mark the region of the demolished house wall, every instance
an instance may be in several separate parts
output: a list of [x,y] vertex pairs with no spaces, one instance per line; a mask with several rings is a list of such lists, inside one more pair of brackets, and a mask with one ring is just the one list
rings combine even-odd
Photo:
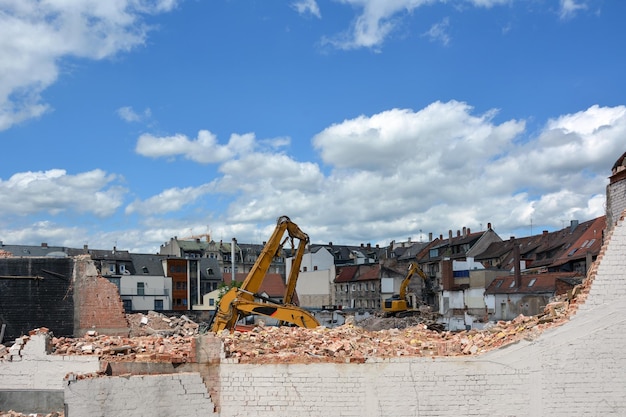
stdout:
[[76,309],[75,313],[74,334],[79,337],[83,335],[88,331],[95,331],[99,333],[115,336],[127,336],[130,331],[125,315],[123,304],[116,285],[110,282],[99,274],[93,262],[89,256],[80,256],[75,258],[74,277],[74,297]]

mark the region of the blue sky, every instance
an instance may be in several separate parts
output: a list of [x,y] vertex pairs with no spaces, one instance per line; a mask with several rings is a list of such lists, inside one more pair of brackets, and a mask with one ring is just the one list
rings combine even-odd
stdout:
[[0,215],[0,240],[8,244],[32,244],[123,249],[151,254],[172,237],[210,234],[214,240],[237,238],[240,242],[259,243],[268,238],[279,215],[288,215],[317,243],[358,244],[425,239],[467,227],[476,232],[491,223],[502,239],[560,229],[573,220],[585,221],[604,214],[605,190],[612,165],[626,149],[625,57],[623,53],[625,2],[602,0],[328,0],[261,1],[245,0],[120,0],[112,3],[95,0],[0,0]]

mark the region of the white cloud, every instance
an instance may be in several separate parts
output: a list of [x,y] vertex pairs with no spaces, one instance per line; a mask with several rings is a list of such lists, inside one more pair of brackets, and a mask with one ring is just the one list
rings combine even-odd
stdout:
[[[153,252],[170,237],[187,235],[190,228],[203,231],[211,225],[216,239],[237,237],[242,242],[261,242],[267,239],[278,215],[289,215],[316,242],[388,244],[391,239],[417,238],[420,233],[437,235],[467,227],[477,232],[490,223],[503,238],[528,235],[532,223],[535,233],[542,229],[558,229],[571,220],[585,221],[604,214],[604,193],[611,166],[623,152],[623,139],[626,135],[626,106],[610,107],[596,106],[549,120],[535,136],[527,137],[524,120],[498,120],[496,109],[478,114],[466,102],[435,102],[421,110],[393,109],[371,115],[364,115],[329,126],[313,137],[313,145],[326,170],[312,161],[301,161],[251,135],[231,135],[228,145],[220,145],[206,130],[201,141],[173,136],[158,139],[145,149],[166,149],[160,153],[144,153],[155,157],[190,156],[193,152],[210,154],[208,148],[228,154],[229,158],[217,158],[219,175],[196,187],[188,186],[169,188],[143,200],[137,199],[126,207],[126,215],[138,215],[144,224],[128,231],[98,234],[89,245],[130,247],[140,252]],[[14,215],[45,212],[54,214],[89,213],[107,217],[121,206],[124,191],[115,185],[116,177],[97,170],[72,176],[61,170],[19,173],[0,183],[0,211]],[[24,237],[46,242],[62,234],[63,227],[44,222],[23,226]],[[82,243],[88,230],[67,228],[67,236]],[[0,229],[4,240],[11,238],[18,232]],[[217,208],[218,200],[227,207]],[[192,160],[204,163],[205,157]]]
[[321,13],[318,5],[315,0],[300,0],[292,3],[292,7],[301,15],[311,15],[321,19]]
[[439,42],[445,46],[447,46],[450,42],[451,38],[448,32],[449,22],[449,18],[445,17],[441,22],[433,24],[429,30],[422,35],[427,37],[433,42]]
[[587,5],[584,0],[560,0],[560,9],[559,14],[561,19],[567,19],[575,16],[578,11],[587,9]]
[[196,139],[189,139],[186,135],[180,134],[169,136],[158,137],[151,134],[144,134],[139,137],[135,150],[139,155],[155,158],[182,156],[195,162],[206,164],[223,162],[252,152],[257,148],[266,147],[275,149],[289,145],[289,139],[284,137],[257,141],[253,133],[242,134],[232,134],[226,146],[219,144],[216,135],[207,130],[200,130]]
[[129,0],[111,1],[89,0],[71,1],[1,0],[0,8],[0,131],[7,129],[15,124],[31,118],[40,116],[51,108],[42,100],[41,93],[58,79],[60,64],[63,58],[71,56],[99,60],[129,50],[144,43],[149,27],[141,21],[143,15],[171,11],[176,5],[178,0]]
[[137,113],[133,108],[129,106],[118,108],[116,112],[121,119],[127,122],[138,122],[142,121],[151,117],[151,110],[147,107],[142,113]]
[[222,217],[207,219],[205,223],[219,223],[226,238],[235,236],[242,241],[257,242],[259,230],[270,233],[275,217],[286,214],[299,223],[315,242],[359,243],[368,242],[386,244],[392,239],[404,239],[431,232],[436,236],[465,226],[475,230],[485,229],[489,222],[503,238],[528,234],[531,222],[536,232],[541,228],[557,228],[573,219],[584,221],[604,214],[604,191],[611,166],[616,158],[623,153],[623,138],[626,134],[626,108],[592,106],[586,110],[552,119],[535,137],[525,137],[525,121],[507,120],[496,123],[497,111],[493,110],[477,115],[466,102],[434,102],[422,110],[394,109],[369,116],[364,115],[329,126],[313,138],[313,145],[330,171],[325,174],[317,163],[298,161],[285,153],[251,151],[223,161],[219,167],[220,176],[198,188],[172,190],[135,205],[145,208],[144,214],[152,216],[168,204],[191,205],[200,203],[199,195],[209,199],[226,198],[230,202]]
[[192,203],[200,197],[210,191],[210,187],[206,185],[199,187],[171,188],[163,191],[157,195],[149,198],[143,201],[137,200],[127,206],[125,210],[126,214],[131,214],[136,212],[143,215],[153,215],[166,213],[180,210],[185,206]]
[[6,215],[19,216],[45,212],[54,215],[61,213],[90,213],[99,217],[111,216],[121,205],[125,190],[119,186],[113,184],[118,178],[114,175],[107,174],[101,170],[95,170],[74,175],[68,175],[65,170],[53,169],[53,170],[34,172],[24,172],[15,174],[5,181],[0,180],[0,210]]

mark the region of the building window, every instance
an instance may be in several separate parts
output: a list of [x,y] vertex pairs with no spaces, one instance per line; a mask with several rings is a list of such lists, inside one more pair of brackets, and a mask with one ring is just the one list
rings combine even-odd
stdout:
[[438,256],[438,249],[430,249],[429,253],[429,257],[432,258],[434,258]]
[[148,274],[149,272],[148,268],[145,266],[142,267],[142,271],[144,274]]
[[125,312],[133,311],[132,310],[132,300],[130,299],[125,299],[121,301],[123,301],[123,305]]
[[209,306],[215,306],[215,299],[211,298],[209,300]]
[[137,282],[137,295],[141,295],[141,296],[145,295],[145,283],[141,282]]
[[307,266],[303,267],[303,272],[307,272],[307,267],[305,267]]
[[212,268],[207,268],[207,275],[211,275],[210,276],[214,275],[214,272]]
[[157,311],[162,311],[163,309],[163,300],[159,300],[155,299],[154,302],[154,310]]
[[317,265],[316,267],[315,265],[313,268],[314,271],[317,271],[318,269]]
[[528,287],[532,287],[535,283],[536,282],[536,278],[533,278],[533,280],[532,278],[528,284]]

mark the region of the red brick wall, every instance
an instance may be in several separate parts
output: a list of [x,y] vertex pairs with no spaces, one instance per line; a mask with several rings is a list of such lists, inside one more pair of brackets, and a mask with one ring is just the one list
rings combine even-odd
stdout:
[[451,260],[443,260],[442,263],[442,284],[443,290],[451,290],[454,286],[453,264]]
[[74,337],[82,337],[88,330],[95,330],[100,334],[128,336],[129,332],[129,325],[126,319],[122,301],[116,286],[98,274],[90,258],[76,259],[74,275],[75,318]]

